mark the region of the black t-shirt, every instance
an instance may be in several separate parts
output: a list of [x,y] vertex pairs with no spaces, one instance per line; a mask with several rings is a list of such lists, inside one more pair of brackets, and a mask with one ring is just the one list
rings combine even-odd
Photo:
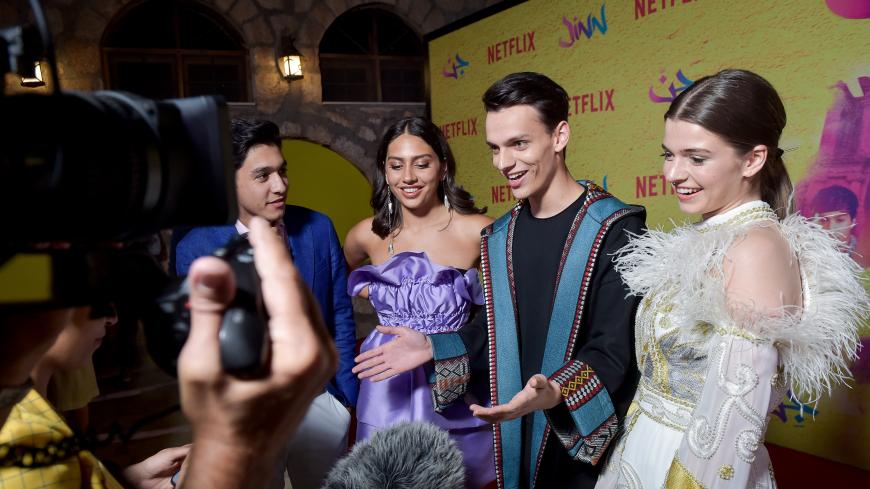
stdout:
[[558,268],[570,227],[582,205],[586,194],[585,190],[578,199],[558,214],[547,218],[536,218],[531,213],[530,206],[526,205],[520,211],[515,225],[513,245],[513,260],[518,319],[518,342],[520,350],[522,378],[523,383],[527,382],[533,375],[539,373],[546,344],[550,318],[554,301]]

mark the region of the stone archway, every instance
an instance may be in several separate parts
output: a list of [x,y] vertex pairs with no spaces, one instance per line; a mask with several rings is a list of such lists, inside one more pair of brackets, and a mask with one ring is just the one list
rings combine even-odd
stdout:
[[[319,143],[341,155],[371,177],[377,140],[386,126],[398,118],[425,114],[425,105],[367,104],[322,104],[317,48],[324,32],[333,20],[351,8],[371,2],[360,0],[193,0],[211,9],[242,34],[247,51],[253,103],[234,106],[230,109],[233,115],[270,119],[278,123],[283,137],[302,138]],[[105,29],[115,17],[144,0],[44,0],[45,12],[54,36],[57,52],[59,75],[63,90],[104,90],[99,43]],[[424,34],[492,5],[496,0],[384,0],[376,3],[400,17],[417,33]],[[307,74],[301,81],[287,82],[279,74],[275,58],[280,39],[285,35],[295,35],[298,47],[305,57],[303,64]]]
[[282,154],[287,162],[288,188],[287,203],[310,208],[328,215],[332,220],[342,244],[349,229],[358,222],[373,215],[369,205],[371,194],[371,187],[367,178],[360,172],[358,168],[336,152],[317,143],[303,139],[284,139],[281,146]]

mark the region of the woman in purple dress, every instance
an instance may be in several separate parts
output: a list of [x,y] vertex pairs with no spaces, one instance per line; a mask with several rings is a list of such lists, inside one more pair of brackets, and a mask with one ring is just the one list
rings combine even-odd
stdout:
[[[454,331],[466,323],[472,312],[483,300],[476,267],[480,257],[480,230],[493,222],[474,203],[470,195],[454,183],[455,161],[445,138],[436,126],[424,118],[405,118],[388,127],[379,147],[373,195],[371,201],[375,216],[362,221],[352,228],[345,241],[344,252],[352,272],[348,280],[349,293],[370,299],[382,324],[366,338],[360,350],[366,351],[392,340],[391,327],[406,326],[427,334]],[[463,452],[468,488],[482,487],[494,479],[491,430],[489,424],[473,416],[467,406],[460,403],[442,413],[434,413],[426,370],[420,367],[380,382],[362,380],[357,408],[357,440],[363,440],[375,431],[401,421],[428,421],[447,430]],[[486,400],[468,399],[469,404]],[[368,260],[372,264],[359,267]]]

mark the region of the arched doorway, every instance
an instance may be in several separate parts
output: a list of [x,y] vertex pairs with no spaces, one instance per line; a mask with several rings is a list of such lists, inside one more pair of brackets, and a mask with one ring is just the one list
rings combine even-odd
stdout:
[[353,164],[335,152],[321,145],[300,139],[284,139],[282,143],[282,152],[288,164],[287,172],[289,185],[287,203],[307,207],[325,214],[331,218],[342,243],[350,228],[359,221],[372,215],[370,206],[371,188],[368,181]]

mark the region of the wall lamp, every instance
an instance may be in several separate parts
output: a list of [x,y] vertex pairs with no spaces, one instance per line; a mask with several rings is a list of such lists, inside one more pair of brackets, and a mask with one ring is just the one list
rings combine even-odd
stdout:
[[303,57],[294,44],[294,39],[288,36],[283,38],[278,55],[278,65],[283,77],[289,81],[296,80],[303,78],[302,59]]
[[43,75],[41,66],[40,61],[35,61],[32,75],[30,77],[31,73],[26,73],[21,76],[21,86],[33,88],[45,86],[45,82],[43,78]]

